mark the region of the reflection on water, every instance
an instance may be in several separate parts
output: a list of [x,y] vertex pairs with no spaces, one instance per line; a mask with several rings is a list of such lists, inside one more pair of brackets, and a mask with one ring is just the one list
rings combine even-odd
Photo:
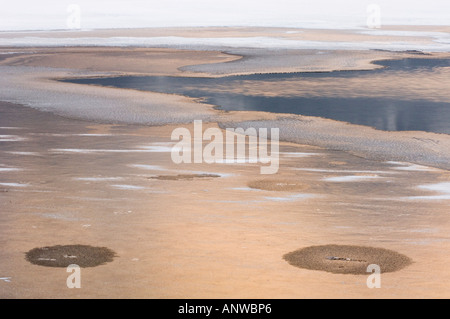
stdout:
[[201,98],[203,102],[220,106],[223,110],[248,110],[298,114],[321,117],[370,126],[383,130],[395,131],[416,130],[450,134],[450,59],[410,58],[399,60],[377,61],[384,68],[368,71],[340,71],[315,73],[262,74],[214,78],[151,76],[125,76],[106,78],[72,79],[67,82],[93,84],[123,88],[128,88],[165,93],[174,93],[196,98]]

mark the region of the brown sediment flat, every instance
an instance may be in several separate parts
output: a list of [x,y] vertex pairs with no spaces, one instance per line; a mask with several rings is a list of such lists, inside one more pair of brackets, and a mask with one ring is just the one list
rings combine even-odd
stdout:
[[274,180],[263,179],[265,180],[257,180],[248,182],[248,187],[256,189],[271,191],[285,191],[289,192],[296,191],[300,191],[308,189],[310,186],[307,184],[288,179],[282,180],[280,179]]
[[161,175],[149,177],[149,179],[166,180],[177,180],[175,181],[184,180],[192,180],[197,179],[212,178],[216,178],[220,177],[220,175],[214,174],[179,174],[177,175]]
[[[88,47],[75,47],[67,48],[59,47],[57,48],[21,48],[19,53],[3,56],[0,64],[14,66],[14,65],[84,70],[95,72],[105,72],[118,74],[122,73],[133,74],[172,75],[179,72],[178,68],[182,66],[209,63],[218,63],[229,62],[240,58],[239,56],[223,53],[219,51],[206,51],[200,52],[192,50],[180,50],[160,48],[118,48],[114,47],[110,48],[100,47],[96,48]],[[11,51],[11,49],[0,48],[0,52],[6,52]]]
[[[450,174],[443,170],[405,171],[395,169],[398,165],[311,146],[281,142],[279,175],[261,178],[259,164],[174,164],[170,159],[170,152],[132,152],[143,146],[174,145],[170,139],[172,131],[181,125],[152,126],[96,123],[65,118],[19,105],[0,102],[0,135],[14,135],[25,138],[21,141],[1,142],[0,167],[22,169],[0,172],[0,216],[0,278],[9,277],[9,282],[0,281],[0,295],[4,298],[317,298],[441,298],[449,296],[448,285],[442,278],[449,278],[448,253],[450,246],[447,200],[413,200],[408,197],[436,195],[416,186],[450,181]],[[400,252],[415,262],[399,271],[382,273],[382,289],[367,289],[365,276],[314,271],[292,267],[282,258],[286,253],[302,247],[326,245],[332,242],[354,246],[379,247]],[[38,267],[24,259],[24,253],[36,247],[50,247],[67,243],[108,248],[120,256],[100,267],[82,268],[83,289],[66,289],[67,269],[56,267]],[[307,192],[318,196],[305,199],[294,196],[304,191],[248,191],[248,183],[258,180],[293,181],[311,186]],[[338,176],[352,174],[344,171],[385,171],[383,182],[351,183],[333,183],[321,181],[329,169],[343,171],[332,173]],[[155,165],[165,169],[165,175],[196,174],[200,171],[224,176],[219,178],[200,178],[184,182],[166,182],[148,179],[148,170],[136,168],[135,164]],[[124,150],[120,152],[60,153],[54,149],[75,149]],[[304,157],[284,157],[282,153],[314,153],[318,155]],[[113,186],[120,183],[137,187],[121,189]],[[10,153],[15,151],[39,154],[34,156]],[[335,253],[334,257],[346,258],[350,255]],[[204,122],[204,129],[218,125]],[[193,124],[182,125],[193,132]],[[18,188],[12,183],[27,184]],[[308,172],[304,168],[319,169]]]
[[290,265],[301,268],[324,271],[339,274],[344,274],[367,275],[368,266],[373,264],[380,267],[381,273],[385,273],[398,271],[411,264],[412,262],[410,258],[404,255],[388,249],[371,247],[347,245],[322,245],[303,248],[284,255],[283,257]]
[[87,245],[55,245],[57,246],[34,248],[26,253],[26,260],[33,264],[48,267],[67,267],[73,264],[77,265],[80,267],[94,267],[102,265],[108,262],[112,262],[115,256],[117,257],[115,252],[105,247],[95,247]]

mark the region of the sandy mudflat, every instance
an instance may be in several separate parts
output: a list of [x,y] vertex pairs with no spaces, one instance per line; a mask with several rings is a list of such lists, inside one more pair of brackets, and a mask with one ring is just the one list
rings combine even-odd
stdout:
[[[366,51],[332,51],[317,55],[317,50],[305,50],[299,56],[297,51],[291,49],[283,56],[278,51],[264,50],[265,59],[259,59],[260,48],[242,59],[237,56],[215,51],[200,51],[164,49],[112,48],[24,48],[22,53],[6,54],[0,65],[2,73],[0,99],[5,101],[18,102],[42,110],[73,118],[84,119],[105,123],[129,123],[158,125],[176,123],[188,123],[198,120],[217,122],[223,127],[283,127],[280,133],[282,140],[343,150],[375,159],[407,161],[449,169],[450,157],[450,139],[448,135],[419,132],[384,132],[365,127],[320,118],[259,112],[223,112],[215,109],[210,105],[196,103],[194,99],[176,95],[62,83],[52,79],[59,78],[90,76],[108,76],[122,74],[129,68],[132,73],[165,75],[180,76],[204,76],[218,74],[185,72],[186,64],[224,66],[228,69],[224,74],[235,74],[235,69],[245,70],[240,61],[255,61],[245,73],[252,73],[258,68],[279,69],[278,61],[284,61],[283,71],[289,70],[293,71],[318,69],[322,70],[347,69],[349,61],[353,61],[351,68],[368,68],[368,61],[382,59],[421,56],[402,52]],[[445,77],[440,82],[429,83],[420,79],[412,82],[409,88],[400,88],[392,91],[407,95],[416,90],[422,91],[440,101],[448,100]],[[275,85],[259,88],[266,95],[275,94],[280,88]],[[360,83],[353,82],[348,85],[356,89],[364,86],[364,78]],[[447,53],[433,53],[432,57],[446,57]],[[17,52],[10,49],[2,49],[6,52]],[[284,59],[291,55],[294,59]],[[370,63],[371,68],[378,67]],[[136,54],[136,59],[130,58]]]
[[[201,51],[153,48],[2,48],[2,52],[20,52],[1,56],[0,100],[15,103],[0,102],[0,243],[0,279],[0,296],[4,298],[109,298],[333,298],[443,298],[448,297],[450,230],[448,219],[449,139],[446,135],[417,132],[390,133],[324,119],[256,112],[223,112],[181,96],[60,83],[51,80],[58,77],[103,76],[123,74],[193,75],[197,76],[231,74],[243,66],[248,74],[265,66],[266,70],[295,71],[327,66],[333,69],[374,67],[367,62],[375,59],[411,56],[407,53],[375,51],[331,51],[317,59],[315,51],[302,51],[304,59],[293,51],[286,52],[293,56],[280,63],[279,54],[259,49],[243,58],[237,53],[215,50]],[[261,176],[259,164],[174,164],[170,157],[172,130],[181,126],[193,130],[193,119],[209,121],[203,128],[243,126],[281,127],[280,170],[276,175]],[[306,247],[327,245],[373,247],[393,250],[409,260],[402,269],[382,274],[382,289],[367,289],[365,275],[341,274],[295,267],[282,258],[287,254]],[[113,260],[96,267],[82,268],[82,289],[66,288],[67,271],[63,268],[35,265],[25,259],[31,249],[58,246],[105,247],[115,253]],[[347,262],[338,258],[364,259],[345,250],[325,262]],[[211,29],[204,36],[215,36],[224,30]],[[260,35],[279,30],[257,30]],[[332,32],[329,37],[349,36]],[[240,35],[251,30],[233,30]],[[174,35],[173,30],[166,30],[167,36]],[[327,36],[324,30],[315,37]]]
[[[342,152],[295,144],[283,143],[280,147],[281,159],[278,175],[261,177],[259,164],[173,164],[167,151],[171,146],[170,135],[175,126],[107,125],[68,119],[16,105],[2,103],[1,127],[15,127],[14,134],[25,139],[18,141],[2,142],[1,167],[19,169],[2,171],[1,201],[1,276],[10,279],[0,282],[0,292],[3,298],[99,297],[186,298],[254,298],[367,297],[448,297],[447,282],[442,278],[448,278],[449,225],[447,221],[447,201],[432,198],[439,193],[419,187],[449,180],[449,173],[437,169],[407,170],[409,164],[368,160]],[[327,244],[356,245],[390,249],[405,255],[414,262],[403,269],[382,275],[382,289],[367,289],[365,275],[337,274],[294,267],[283,259],[284,255],[301,248]],[[33,249],[59,245],[83,245],[108,248],[117,254],[112,261],[97,267],[82,268],[82,289],[66,289],[67,272],[63,268],[34,265],[26,260],[26,253]],[[355,182],[329,182],[323,178],[376,173],[384,179]],[[11,129],[4,128],[1,133],[10,134]],[[301,184],[309,187],[283,187]]]

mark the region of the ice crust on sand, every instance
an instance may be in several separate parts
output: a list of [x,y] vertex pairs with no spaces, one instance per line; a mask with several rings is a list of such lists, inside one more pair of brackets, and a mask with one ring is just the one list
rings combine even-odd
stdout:
[[0,182],[0,186],[11,187],[18,187],[20,188],[29,186],[29,184],[18,183],[14,183],[12,182],[8,183]]
[[12,155],[29,156],[37,156],[41,155],[37,152],[21,151],[7,151],[4,153],[12,154]]
[[[226,48],[254,48],[277,49],[303,49],[326,50],[367,50],[374,49],[403,51],[408,50],[416,50],[442,52],[450,51],[450,37],[443,34],[439,36],[433,34],[431,36],[432,42],[411,42],[406,36],[404,41],[392,41],[388,42],[372,40],[372,41],[351,42],[341,41],[322,41],[300,40],[288,39],[276,37],[263,36],[247,37],[198,37],[183,37],[179,36],[157,37],[78,37],[74,38],[46,37],[27,37],[3,38],[0,46],[43,47],[82,46],[141,47],[154,47],[184,49],[189,49],[218,50]],[[421,36],[426,37],[430,36],[425,33]]]
[[115,181],[124,179],[121,177],[77,177],[73,179],[78,181],[93,182],[97,182],[110,181]]
[[408,199],[425,200],[450,200],[450,182],[441,182],[443,183],[430,184],[420,185],[416,188],[423,190],[429,191],[437,193],[440,193],[440,195],[432,195],[418,196],[414,196],[408,197]]
[[410,165],[421,165],[411,167],[417,169],[427,165],[427,171],[436,168],[450,169],[450,136],[445,134],[439,134],[424,132],[389,132],[377,130],[370,127],[350,124],[322,118],[291,115],[279,116],[276,120],[261,120],[237,122],[227,122],[225,127],[240,127],[244,129],[252,127],[256,129],[263,128],[280,128],[280,140],[301,144],[313,145],[329,149],[345,151],[371,159],[385,161],[393,160],[410,163],[404,166],[411,169]]
[[146,188],[142,186],[131,185],[119,184],[111,185],[111,187],[118,189],[125,190],[142,190]]
[[23,170],[21,168],[7,167],[0,167],[0,172],[12,172],[19,171]]
[[[76,70],[33,67],[0,66],[0,88],[0,100],[8,102],[23,104],[44,111],[49,111],[56,114],[75,118],[100,121],[104,123],[125,123],[159,125],[174,123],[190,123],[196,120],[208,120],[215,113],[212,109],[196,103],[191,99],[181,96],[149,92],[141,92],[133,90],[121,90],[82,85],[76,85],[48,80],[44,79],[48,77],[65,77],[69,74],[88,75],[94,75],[88,72],[84,73]],[[0,141],[23,141],[23,137],[8,135],[0,135]],[[98,75],[104,75],[109,73],[94,73]]]
[[24,141],[28,139],[26,138],[21,136],[13,135],[0,135],[0,142],[9,142]]
[[131,164],[127,166],[129,166],[135,168],[147,170],[157,170],[159,171],[164,170],[168,170],[160,166],[156,165],[138,164]]
[[381,178],[380,176],[374,175],[349,175],[347,176],[342,176],[328,177],[323,179],[324,181],[333,182],[351,182],[368,181]]

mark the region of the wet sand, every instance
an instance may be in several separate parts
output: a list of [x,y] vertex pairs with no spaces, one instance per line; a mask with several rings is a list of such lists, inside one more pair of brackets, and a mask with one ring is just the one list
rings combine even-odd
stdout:
[[[450,226],[448,222],[449,140],[446,135],[417,132],[392,133],[323,119],[252,112],[222,112],[188,98],[171,95],[93,87],[56,82],[51,79],[72,76],[103,76],[123,74],[205,75],[186,69],[187,65],[224,63],[232,74],[236,64],[245,59],[218,51],[180,51],[172,49],[100,48],[60,48],[56,57],[51,48],[24,48],[26,52],[6,56],[0,62],[3,75],[0,96],[0,106],[0,228],[0,296],[4,298],[417,298],[448,298]],[[170,158],[170,136],[174,128],[182,126],[193,131],[192,119],[205,119],[204,127],[263,126],[281,126],[280,171],[274,176],[260,176],[260,164],[174,164]],[[367,289],[365,275],[339,274],[293,267],[282,256],[302,248],[331,244],[389,249],[408,257],[413,262],[401,270],[382,274],[382,289]],[[58,245],[84,245],[111,249],[116,255],[113,261],[96,267],[82,268],[82,289],[66,288],[67,271],[63,268],[35,265],[26,261],[26,253],[35,248]],[[408,56],[404,53],[365,52],[360,66],[371,59]],[[323,66],[343,59],[305,61],[305,67]],[[357,53],[343,52],[350,61]]]
[[[1,172],[1,180],[11,186],[1,186],[1,276],[9,280],[0,282],[0,295],[5,298],[102,298],[314,298],[347,298],[448,297],[449,226],[447,219],[447,201],[432,198],[439,193],[418,186],[450,181],[450,174],[446,171],[402,163],[369,160],[343,152],[287,143],[280,144],[280,170],[277,175],[261,178],[258,164],[173,164],[167,151],[171,147],[170,135],[174,126],[109,125],[68,119],[17,105],[1,103],[0,134],[19,137],[23,140],[2,142],[1,167],[18,169]],[[382,289],[367,289],[365,275],[336,274],[293,267],[282,258],[285,254],[305,247],[330,244],[369,246],[394,250],[411,258],[412,264],[396,272],[382,274]],[[117,254],[113,261],[97,267],[82,268],[82,289],[66,288],[66,269],[29,264],[25,255],[30,249],[56,245],[84,245],[106,247]],[[328,181],[329,177],[348,177],[374,174],[380,178],[360,181]],[[177,176],[193,176],[208,174],[221,177],[178,180]],[[274,183],[280,188],[254,187],[263,179]],[[308,188],[282,188],[295,183],[307,184]],[[166,179],[152,179],[162,175],[175,177]]]
[[[197,103],[195,99],[177,95],[82,85],[54,81],[59,78],[97,76],[110,76],[123,74],[129,67],[133,75],[142,63],[142,74],[154,74],[176,76],[218,76],[213,74],[198,73],[185,71],[186,63],[197,63],[214,66],[221,65],[228,69],[227,74],[234,74],[235,67],[249,73],[254,72],[256,67],[278,69],[277,61],[284,61],[277,51],[266,50],[264,54],[270,58],[262,60],[256,58],[254,66],[246,71],[239,64],[241,60],[251,61],[254,56],[250,55],[243,58],[218,51],[199,51],[167,49],[111,48],[57,48],[35,48],[31,49],[23,48],[24,52],[7,55],[0,63],[0,69],[3,75],[0,79],[0,100],[24,104],[31,107],[68,117],[106,123],[161,125],[177,123],[192,123],[195,119],[218,123],[222,127],[283,127],[280,137],[286,141],[348,151],[361,156],[379,160],[407,161],[441,168],[450,169],[450,139],[448,135],[422,132],[385,132],[362,126],[315,117],[244,111],[226,112],[215,109],[213,105]],[[325,54],[304,50],[298,60],[297,51],[293,50],[288,55],[296,56],[297,60],[285,59],[293,72],[301,68],[315,69],[346,69],[347,61],[353,61],[353,67],[366,68],[367,61],[393,58],[420,57],[416,54],[401,52],[369,51],[329,51]],[[412,80],[409,88],[398,88],[398,92],[424,91],[432,95],[438,88],[446,93],[445,77],[440,81],[418,83]],[[423,57],[448,57],[448,53],[434,53]],[[362,78],[360,83],[352,83],[353,87],[363,86],[365,82]],[[446,99],[446,94],[438,93],[436,99]],[[264,87],[265,92],[270,92],[272,87]],[[61,68],[63,61],[67,61],[65,69]],[[129,58],[136,53],[138,59]],[[261,50],[254,50],[257,57]],[[98,59],[104,60],[97,66]],[[371,63],[372,68],[380,67]],[[10,48],[3,51],[12,52]],[[217,64],[218,60],[225,63]],[[111,71],[105,71],[109,66]]]

